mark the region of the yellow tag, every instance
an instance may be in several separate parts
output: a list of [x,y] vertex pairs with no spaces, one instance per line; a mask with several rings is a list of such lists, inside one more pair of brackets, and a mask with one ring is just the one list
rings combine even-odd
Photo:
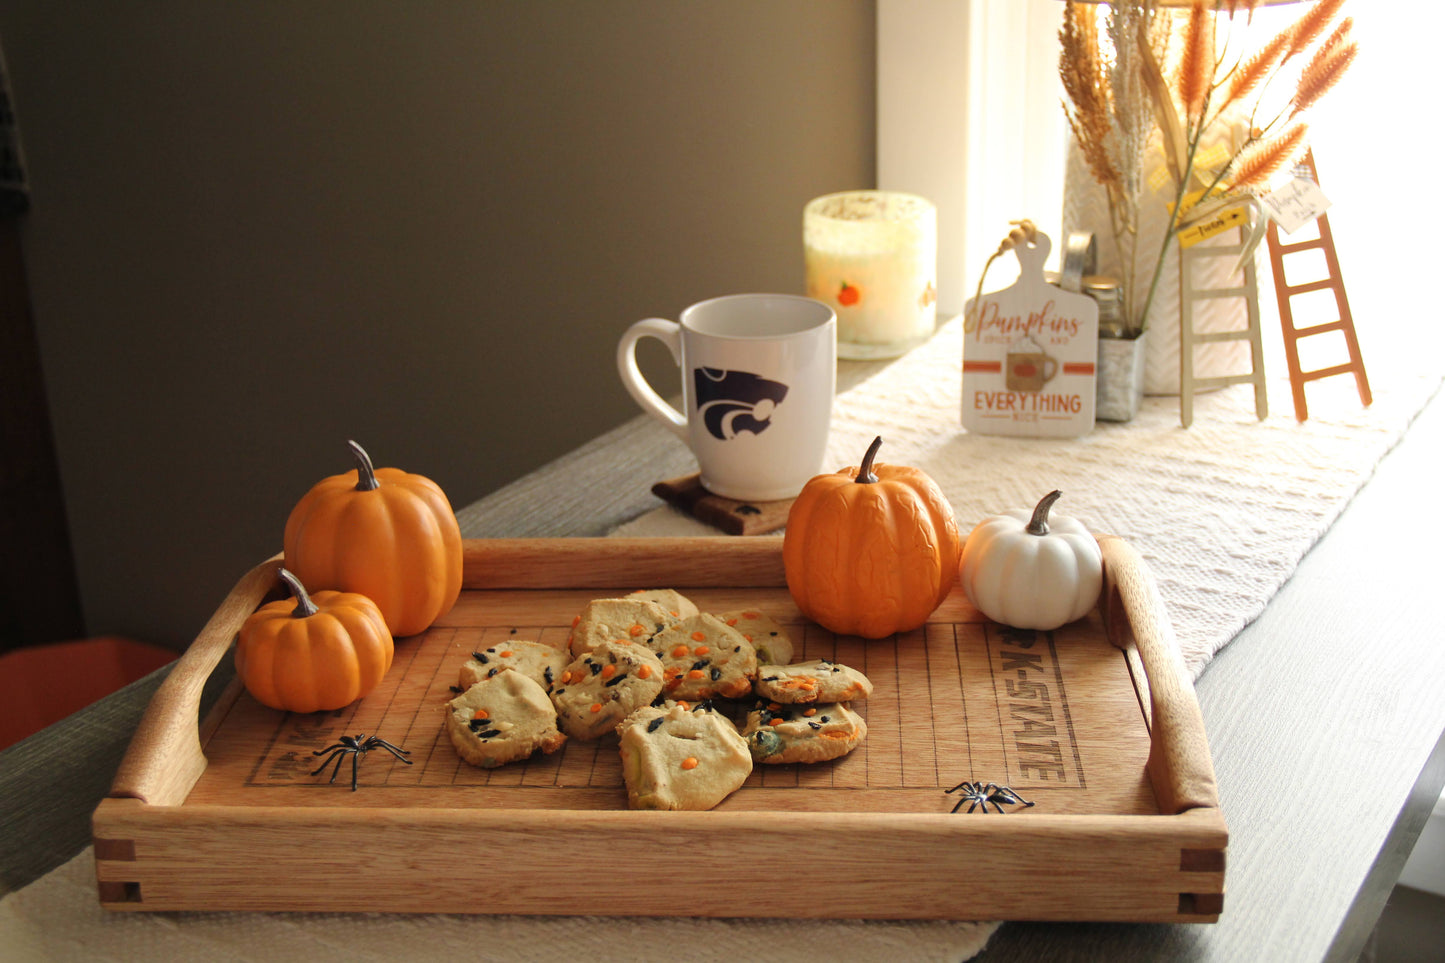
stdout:
[[[1181,248],[1186,249],[1201,241],[1214,236],[1236,226],[1245,227],[1249,224],[1246,210],[1240,206],[1220,210],[1206,219],[1180,229],[1177,236]],[[1181,206],[1183,214],[1187,214],[1205,193],[1201,190],[1186,195]],[[1173,209],[1172,204],[1167,206],[1172,213]]]

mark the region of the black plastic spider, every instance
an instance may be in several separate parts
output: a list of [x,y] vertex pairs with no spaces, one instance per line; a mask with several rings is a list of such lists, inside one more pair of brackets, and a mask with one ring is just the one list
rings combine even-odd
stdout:
[[342,735],[337,743],[313,752],[313,756],[320,756],[330,753],[318,769],[313,771],[311,775],[318,775],[335,759],[336,764],[329,781],[333,783],[345,758],[349,754],[352,758],[351,787],[354,792],[358,787],[357,779],[359,759],[373,749],[383,749],[389,752],[396,758],[408,765],[412,764],[411,760],[402,757],[410,753],[375,736],[368,737],[364,732],[353,736]]
[[972,813],[977,809],[986,815],[988,805],[992,804],[997,812],[1004,813],[1001,803],[1031,807],[1036,803],[1024,799],[1009,787],[978,781],[965,781],[945,792],[952,793],[962,790],[962,795],[951,811],[956,814],[965,803],[970,803],[967,813]]

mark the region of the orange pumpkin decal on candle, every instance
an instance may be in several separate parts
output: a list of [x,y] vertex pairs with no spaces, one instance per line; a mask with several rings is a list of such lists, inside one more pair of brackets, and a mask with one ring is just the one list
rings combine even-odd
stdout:
[[861,292],[857,287],[844,281],[837,296],[837,300],[840,305],[847,306],[853,306],[859,303],[861,299]]

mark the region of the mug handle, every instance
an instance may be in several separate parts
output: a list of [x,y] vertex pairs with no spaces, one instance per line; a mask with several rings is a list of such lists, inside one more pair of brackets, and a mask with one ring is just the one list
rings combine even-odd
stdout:
[[1051,356],[1045,355],[1044,369],[1045,373],[1042,380],[1046,383],[1052,380],[1057,373],[1058,369],[1058,360]]
[[676,363],[681,367],[681,328],[677,323],[659,318],[651,318],[636,322],[629,327],[620,340],[617,350],[617,366],[624,386],[643,411],[656,419],[685,442],[688,438],[687,423],[685,416],[661,397],[644,378],[636,362],[635,351],[637,342],[644,337],[653,337],[664,343]]

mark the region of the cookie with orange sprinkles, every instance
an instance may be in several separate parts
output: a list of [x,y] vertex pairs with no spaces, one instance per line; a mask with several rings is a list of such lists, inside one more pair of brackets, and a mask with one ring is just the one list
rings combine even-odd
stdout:
[[651,646],[663,665],[665,697],[676,700],[697,701],[713,698],[736,698],[750,694],[758,666],[755,649],[738,630],[727,625],[715,615],[701,613],[665,628],[652,639]]
[[539,683],[520,672],[505,671],[492,678],[475,683],[447,703],[446,729],[460,757],[471,765],[491,769],[527,757],[539,750],[545,753],[553,752],[565,745],[566,737],[557,727],[557,715],[547,694]]
[[603,642],[647,644],[652,637],[664,627],[676,621],[662,605],[645,597],[593,599],[574,620],[569,641],[571,656],[578,658],[592,651]]
[[536,681],[547,691],[551,691],[570,659],[566,651],[539,641],[517,639],[476,651],[460,668],[458,687],[464,691],[474,684],[508,670],[518,671]]
[[674,589],[648,589],[633,592],[624,597],[630,599],[639,598],[658,603],[673,619],[682,619],[698,614],[699,610],[695,603]]
[[756,609],[745,609],[718,613],[717,617],[728,625],[737,629],[753,644],[760,664],[784,665],[792,662],[794,655],[794,645],[785,628],[772,617]]
[[603,642],[564,668],[551,696],[562,730],[572,737],[585,740],[596,739],[613,730],[625,718],[639,708],[649,705],[663,690],[663,665],[648,647],[627,642]]
[[866,737],[867,727],[864,719],[843,703],[803,704],[784,704],[762,700],[748,715],[742,734],[755,761],[768,764],[816,763],[838,758],[850,752]]
[[670,810],[705,810],[713,808],[742,785],[754,767],[749,747],[732,722],[705,702],[697,705],[669,700],[660,706],[643,707],[632,714],[618,727],[623,773],[631,809]]
[[849,702],[867,698],[873,690],[872,682],[861,672],[843,664],[821,659],[787,665],[766,665],[759,668],[754,690],[758,696],[776,702],[787,703]]

